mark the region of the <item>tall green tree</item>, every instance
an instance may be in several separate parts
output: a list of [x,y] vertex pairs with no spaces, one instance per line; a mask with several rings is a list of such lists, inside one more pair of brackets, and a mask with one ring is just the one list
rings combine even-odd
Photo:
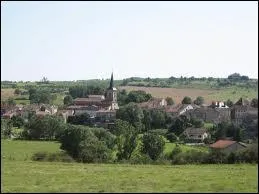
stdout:
[[115,122],[115,126],[112,132],[117,135],[116,142],[118,149],[117,156],[118,160],[126,159],[126,160],[130,159],[131,156],[133,152],[137,146],[137,138],[138,132],[135,127],[130,124],[129,122],[121,120],[116,120]]
[[199,96],[194,100],[194,104],[198,105],[202,105],[204,102],[204,98],[200,96]]
[[64,97],[64,102],[63,100],[64,104],[65,105],[71,105],[73,103],[73,99],[71,95],[68,95]]
[[167,97],[166,99],[167,105],[174,105],[174,102],[172,98],[171,97]]
[[[143,121],[144,115],[142,109],[138,107],[135,103],[130,103],[120,108],[116,113],[116,118],[119,119],[126,121],[130,123],[135,127],[141,127],[142,119]],[[143,130],[141,129],[143,128],[138,128],[139,131]]]
[[187,96],[185,96],[182,101],[182,104],[191,104],[192,102],[191,98]]
[[162,154],[164,149],[165,143],[163,139],[163,138],[158,135],[151,133],[145,133],[143,136],[142,141],[143,145],[142,149],[142,153],[147,154],[148,154],[151,159],[153,160],[157,160],[161,154]]

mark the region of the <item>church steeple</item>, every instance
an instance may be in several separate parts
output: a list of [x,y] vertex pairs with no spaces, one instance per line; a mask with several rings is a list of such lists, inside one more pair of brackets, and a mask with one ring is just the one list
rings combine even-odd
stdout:
[[111,75],[110,85],[109,89],[113,89],[114,85],[113,80],[113,71]]

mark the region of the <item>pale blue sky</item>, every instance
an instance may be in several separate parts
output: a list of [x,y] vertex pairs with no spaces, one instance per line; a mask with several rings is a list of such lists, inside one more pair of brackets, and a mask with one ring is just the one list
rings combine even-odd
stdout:
[[40,80],[44,75],[50,80],[77,80],[99,78],[109,78],[113,68],[114,71],[114,79],[120,79],[128,77],[170,77],[191,76],[200,77],[204,76],[225,77],[235,72],[254,78],[258,78],[258,2],[186,2],[108,2],[1,2],[1,80],[31,81]]

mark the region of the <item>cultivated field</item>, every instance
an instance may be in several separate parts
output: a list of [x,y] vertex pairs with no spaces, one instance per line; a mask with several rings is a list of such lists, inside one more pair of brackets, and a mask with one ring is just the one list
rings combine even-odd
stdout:
[[5,89],[1,89],[1,100],[6,100],[10,97],[14,97],[16,95],[14,93],[15,89],[7,88]]
[[71,163],[49,162],[40,162],[30,161],[30,158],[33,153],[39,151],[48,151],[54,152],[59,151],[59,144],[54,142],[24,141],[19,141],[1,140],[2,177],[1,186],[2,192],[257,192],[258,184],[258,165],[247,164],[225,165],[137,165],[115,164],[85,164]]
[[124,89],[129,92],[129,91],[136,90],[142,90],[150,94],[155,97],[164,97],[162,98],[168,97],[166,96],[172,97],[176,104],[177,103],[181,103],[182,99],[186,96],[188,96],[192,98],[192,100],[196,99],[199,95],[200,96],[204,97],[205,103],[210,104],[212,100],[221,100],[225,101],[229,99],[235,102],[241,97],[250,99],[254,98],[258,98],[258,90],[252,89],[244,89],[232,87],[223,89],[215,90],[217,89],[198,89],[186,88],[182,89],[176,88],[169,88],[149,87],[127,86],[123,86],[119,87],[120,90]]

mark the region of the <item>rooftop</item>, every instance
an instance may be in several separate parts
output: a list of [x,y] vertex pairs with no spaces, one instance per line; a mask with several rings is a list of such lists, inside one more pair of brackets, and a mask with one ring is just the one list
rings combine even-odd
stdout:
[[235,143],[239,143],[240,145],[245,146],[245,145],[236,141],[228,140],[219,140],[217,141],[209,146],[209,147],[214,148],[226,148]]

